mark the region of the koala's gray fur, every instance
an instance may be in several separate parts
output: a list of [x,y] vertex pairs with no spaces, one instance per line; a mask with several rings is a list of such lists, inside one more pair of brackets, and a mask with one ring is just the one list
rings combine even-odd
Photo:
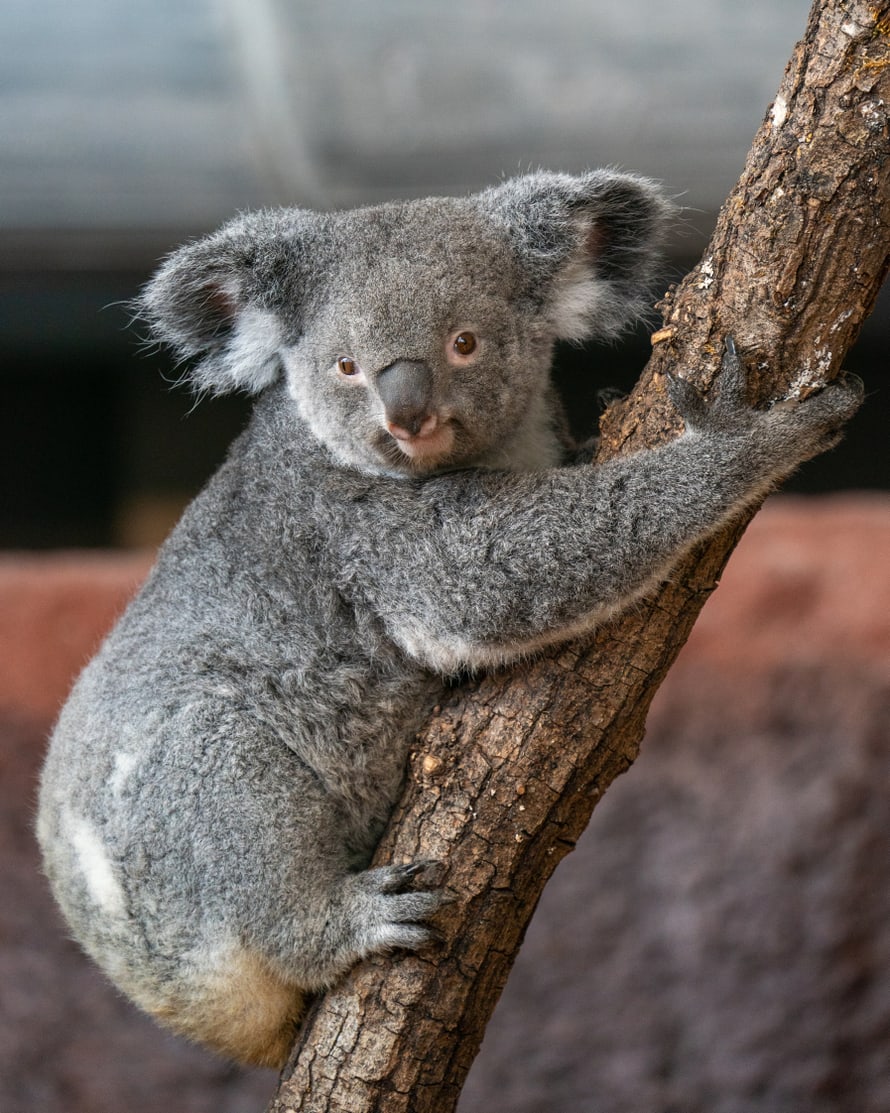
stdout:
[[444,674],[503,663],[589,629],[662,581],[680,554],[833,440],[860,400],[861,385],[845,379],[794,408],[755,412],[744,403],[745,379],[730,347],[712,406],[680,380],[671,386],[687,432],[662,448],[598,466],[563,467],[549,363],[556,339],[614,334],[641,309],[668,208],[651,182],[601,170],[576,177],[538,172],[464,199],[430,199],[325,215],[292,209],[245,216],[171,256],[146,291],[141,305],[157,336],[197,362],[192,373],[199,390],[249,390],[259,395],[249,426],[161,550],[153,574],[76,686],[55,730],[42,781],[38,829],[50,882],[77,938],[123,990],[173,1028],[240,1059],[279,1065],[300,1017],[300,994],[325,987],[364,955],[428,942],[426,921],[440,901],[424,864],[365,868],[401,785],[407,747],[439,695]]

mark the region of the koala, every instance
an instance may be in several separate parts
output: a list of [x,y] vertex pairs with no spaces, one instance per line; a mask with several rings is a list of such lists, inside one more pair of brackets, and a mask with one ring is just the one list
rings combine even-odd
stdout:
[[550,364],[556,340],[615,335],[643,309],[670,207],[652,182],[626,173],[595,171],[573,176],[539,171],[462,198],[432,198],[329,213],[290,209],[250,213],[171,255],[145,290],[139,304],[155,335],[187,362],[196,391],[247,391],[257,397],[248,426],[161,549],[143,588],[77,682],[55,728],[40,782],[38,834],[48,878],[73,934],[119,988],[170,1028],[244,1062],[281,1066],[307,999],[368,955],[428,945],[441,894],[433,864],[368,865],[401,786],[409,746],[454,673],[500,666],[591,630],[660,584],[681,555],[808,458],[832,444],[861,399],[861,383],[843,378],[796,406],[756,411],[745,402],[745,373],[730,342],[712,402],[678,378],[669,388],[686,430],[669,444],[604,464],[567,464]]

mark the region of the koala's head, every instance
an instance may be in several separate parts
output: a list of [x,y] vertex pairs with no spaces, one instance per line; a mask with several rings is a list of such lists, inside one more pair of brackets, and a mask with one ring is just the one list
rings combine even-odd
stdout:
[[190,374],[196,388],[219,393],[237,389],[258,393],[284,375],[293,405],[314,434],[342,463],[369,471],[416,474],[499,459],[497,453],[545,417],[552,350],[555,340],[615,335],[644,308],[653,267],[670,208],[654,185],[643,179],[606,170],[576,176],[537,172],[465,198],[433,198],[323,215],[294,208],[245,215],[171,256],[145,290],[139,307],[157,335],[184,357],[198,357]]

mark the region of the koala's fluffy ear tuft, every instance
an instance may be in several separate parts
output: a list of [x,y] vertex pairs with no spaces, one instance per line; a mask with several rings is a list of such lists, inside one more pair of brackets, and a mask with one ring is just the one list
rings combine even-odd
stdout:
[[673,208],[655,183],[639,176],[608,170],[597,170],[576,176],[545,171],[514,178],[479,195],[483,211],[506,231],[526,276],[529,295],[537,300],[558,339],[581,340],[595,336],[612,337],[649,308],[660,245],[669,226]]
[[154,338],[172,347],[180,358],[194,361],[186,376],[194,388],[220,394],[240,389],[255,394],[273,382],[280,373],[279,351],[286,330],[290,337],[299,332],[299,317],[306,290],[306,267],[301,264],[309,247],[307,241],[314,226],[313,213],[284,209],[254,213],[236,219],[214,234],[179,249],[169,257],[143,291],[136,305],[137,314],[149,323]]

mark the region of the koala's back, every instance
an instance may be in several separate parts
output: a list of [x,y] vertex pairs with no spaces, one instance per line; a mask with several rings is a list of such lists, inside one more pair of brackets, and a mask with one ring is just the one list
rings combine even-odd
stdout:
[[[252,1042],[260,1049],[252,1058],[276,1063],[286,1048],[299,1007],[298,988],[314,987],[293,968],[293,940],[284,929],[298,915],[311,917],[323,876],[366,865],[403,775],[405,748],[441,683],[412,663],[384,636],[376,620],[343,598],[324,541],[324,485],[331,480],[316,445],[293,441],[300,427],[292,423],[275,450],[290,457],[289,482],[266,483],[252,455],[277,435],[271,406],[260,406],[249,431],[170,537],[147,584],[81,677],[58,722],[43,775],[38,832],[50,881],[77,938],[119,986],[162,1021],[242,1058]],[[305,849],[294,832],[311,831]],[[345,834],[349,861],[337,855]]]

